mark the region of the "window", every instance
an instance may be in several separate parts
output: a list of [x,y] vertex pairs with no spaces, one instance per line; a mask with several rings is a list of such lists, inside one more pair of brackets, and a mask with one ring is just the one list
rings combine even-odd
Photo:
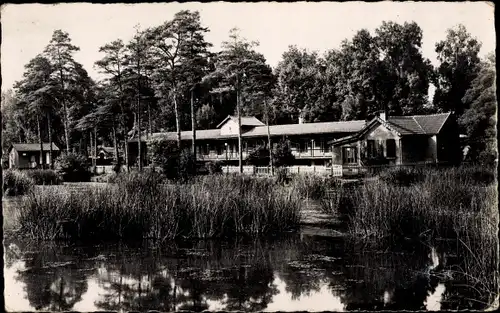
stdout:
[[344,147],[343,150],[343,163],[346,164],[353,163],[357,163],[357,157],[356,148],[354,147]]
[[368,157],[374,157],[376,154],[376,144],[375,140],[367,140],[367,151]]
[[375,158],[380,157],[384,155],[384,152],[383,141],[379,140],[367,140],[367,147],[368,157],[371,158]]
[[387,141],[386,139],[387,157],[391,158],[395,158],[396,156],[396,144],[394,139],[388,139]]

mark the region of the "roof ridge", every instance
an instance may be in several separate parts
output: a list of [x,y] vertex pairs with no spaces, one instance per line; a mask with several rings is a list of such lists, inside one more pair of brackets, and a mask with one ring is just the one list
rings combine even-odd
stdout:
[[413,116],[413,119],[418,126],[419,126],[420,130],[424,133],[426,133],[424,129],[423,128],[415,118],[415,116]]

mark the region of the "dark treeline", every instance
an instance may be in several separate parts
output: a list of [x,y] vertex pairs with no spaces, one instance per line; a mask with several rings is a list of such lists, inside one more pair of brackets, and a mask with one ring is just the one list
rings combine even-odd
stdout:
[[[293,46],[283,53],[282,59],[274,70],[268,65],[264,56],[254,49],[259,44],[242,38],[237,29],[233,29],[219,51],[213,52],[205,37],[209,29],[201,24],[199,12],[179,11],[172,19],[158,26],[142,30],[138,28],[129,43],[118,39],[100,47],[103,57],[95,62],[95,66],[104,77],[100,82],[93,81],[81,64],[74,60],[73,55],[80,48],[73,45],[69,34],[61,30],[56,30],[46,48],[26,65],[23,78],[15,84],[14,89],[2,93],[2,125],[4,154],[12,142],[54,142],[64,150],[84,153],[98,143],[115,147],[115,159],[120,152],[127,156],[126,139],[133,135],[149,136],[152,132],[173,131],[189,130],[213,128],[228,114],[254,115],[270,124],[296,123],[300,116],[306,122],[370,119],[381,110],[398,115],[422,114],[453,111],[457,114],[463,132],[469,136],[472,154],[477,158],[491,156],[494,150],[496,97],[494,88],[495,68],[494,55],[482,61],[478,55],[481,45],[462,25],[449,30],[445,39],[435,44],[439,64],[436,68],[421,54],[422,30],[415,22],[400,24],[385,21],[373,34],[364,29],[357,32],[352,39],[343,41],[339,49],[331,49],[323,55]],[[427,99],[431,83],[437,88],[433,99]]]

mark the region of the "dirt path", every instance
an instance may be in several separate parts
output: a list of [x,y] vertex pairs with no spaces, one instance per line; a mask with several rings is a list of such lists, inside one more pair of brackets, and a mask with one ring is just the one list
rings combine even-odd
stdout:
[[343,236],[342,229],[342,223],[338,215],[333,214],[322,211],[319,201],[309,200],[304,200],[304,204],[301,211],[301,233],[306,235],[333,236]]

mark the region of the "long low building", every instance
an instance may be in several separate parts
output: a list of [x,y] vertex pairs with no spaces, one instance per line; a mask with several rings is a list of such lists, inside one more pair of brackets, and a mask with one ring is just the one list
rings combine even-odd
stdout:
[[[332,165],[355,166],[371,165],[367,161],[384,159],[387,164],[401,165],[407,163],[449,161],[453,158],[458,141],[458,133],[455,120],[449,112],[441,114],[406,116],[391,116],[387,118],[382,114],[369,121],[360,120],[335,122],[305,123],[267,126],[255,117],[241,117],[243,148],[243,161],[256,146],[267,144],[268,131],[274,144],[283,139],[290,140],[292,152],[296,158],[294,166],[328,166]],[[214,129],[196,130],[197,158],[202,161],[220,161],[226,165],[238,165],[238,124],[237,117],[229,116]],[[177,137],[176,131],[141,135],[144,165],[147,165],[147,140],[159,138],[175,141]],[[138,137],[129,140],[129,164],[136,164],[138,157]],[[192,131],[181,131],[182,145],[189,146],[192,139]]]
[[[352,121],[272,125],[268,127],[255,117],[241,117],[243,145],[242,157],[244,161],[254,147],[267,143],[268,129],[274,145],[281,139],[290,140],[292,152],[295,156],[297,165],[326,165],[332,161],[332,150],[328,142],[358,132],[365,126],[366,122],[362,120]],[[197,158],[204,161],[220,161],[225,164],[236,165],[239,159],[238,152],[238,124],[237,117],[228,116],[214,129],[196,130]],[[147,153],[147,141],[152,139],[161,138],[167,140],[177,140],[177,132],[164,132],[162,133],[145,134],[141,136],[143,159],[147,163],[146,157]],[[138,153],[138,137],[129,140],[129,164],[136,164]],[[181,141],[187,146],[192,140],[192,131],[181,131]]]

